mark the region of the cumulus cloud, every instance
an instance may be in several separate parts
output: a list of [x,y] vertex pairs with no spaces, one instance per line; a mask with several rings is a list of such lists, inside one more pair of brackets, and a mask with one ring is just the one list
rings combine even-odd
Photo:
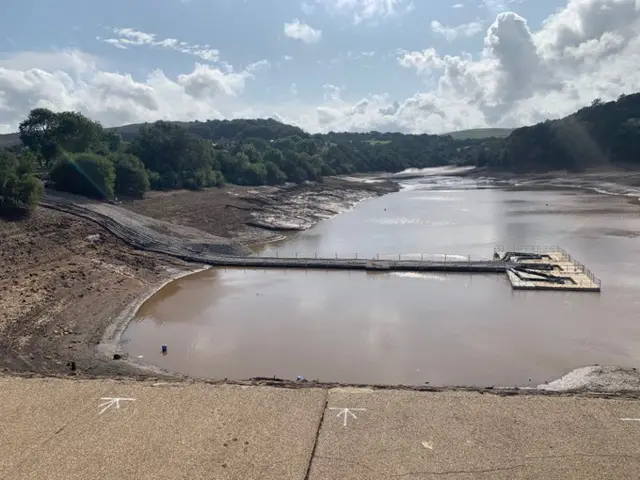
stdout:
[[322,31],[314,28],[307,24],[301,22],[295,18],[292,22],[284,24],[284,33],[287,37],[301,41],[307,44],[311,44],[319,42],[322,37]]
[[237,108],[237,100],[256,71],[266,66],[264,62],[258,62],[240,71],[224,71],[210,65],[195,64],[193,71],[178,76],[174,79],[169,78],[160,70],[156,70],[143,79],[137,80],[130,75],[101,70],[91,58],[81,52],[71,50],[64,52],[40,53],[39,57],[48,68],[32,66],[24,69],[13,68],[18,64],[24,63],[26,59],[10,57],[0,61],[0,116],[4,121],[4,130],[15,130],[31,109],[38,107],[50,108],[55,111],[68,110],[78,110],[108,126],[163,119],[185,120],[215,118],[233,115]]
[[633,0],[569,0],[565,8],[550,16],[537,32],[532,32],[525,19],[512,12],[501,12],[485,34],[483,54],[475,59],[465,56],[441,56],[433,49],[401,53],[397,59],[401,66],[415,69],[418,73],[438,76],[437,94],[441,98],[463,99],[476,109],[488,125],[520,125],[566,114],[598,97],[611,100],[620,94],[640,90],[640,80],[635,67],[640,59],[640,14]]
[[[13,131],[33,107],[79,110],[107,125],[164,119],[187,120],[214,118],[271,117],[296,124],[312,132],[338,130],[366,131],[370,130],[437,133],[467,128],[494,126],[518,126],[568,114],[598,98],[610,101],[621,94],[640,91],[640,77],[636,71],[640,61],[640,13],[635,0],[569,0],[565,8],[553,14],[538,29],[533,29],[524,18],[512,12],[501,12],[487,29],[476,54],[443,55],[427,45],[421,50],[396,52],[398,67],[413,70],[426,85],[412,95],[400,98],[385,92],[357,97],[341,85],[326,85],[323,89],[324,97],[313,105],[303,98],[301,83],[291,88],[291,81],[283,84],[284,102],[248,100],[245,96],[247,85],[259,78],[268,63],[260,62],[241,68],[224,68],[201,61],[190,70],[171,78],[159,69],[144,78],[134,78],[88,54],[76,51],[43,53],[29,52],[0,59],[0,128]],[[140,43],[161,41],[131,34],[123,38]],[[292,94],[297,88],[301,91],[295,99]]]
[[459,37],[472,37],[482,32],[482,25],[478,22],[472,22],[452,27],[448,27],[435,20],[431,22],[431,29],[433,33],[444,36],[449,42]]

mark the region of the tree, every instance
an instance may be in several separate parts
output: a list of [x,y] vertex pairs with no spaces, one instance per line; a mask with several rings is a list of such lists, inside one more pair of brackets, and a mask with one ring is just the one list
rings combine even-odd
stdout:
[[152,187],[157,188],[200,188],[208,186],[217,178],[212,172],[216,161],[216,157],[212,144],[192,134],[184,128],[174,123],[159,121],[152,125],[142,127],[139,134],[131,144],[128,151],[140,158],[146,169],[159,175],[153,175]]
[[114,190],[116,194],[140,198],[143,198],[145,192],[149,190],[150,184],[148,176],[143,163],[135,155],[120,153],[113,158],[113,162],[115,167],[115,183]]
[[19,125],[20,137],[24,145],[32,151],[39,159],[42,167],[48,166],[62,151],[77,153],[93,150],[99,148],[103,133],[101,125],[78,112],[65,112],[55,113],[48,109],[38,108],[31,111],[27,119]]
[[57,189],[68,192],[100,199],[110,199],[114,196],[115,174],[115,168],[110,159],[93,153],[82,153],[77,155],[66,154],[60,157],[53,166],[50,172],[50,176]]
[[287,181],[287,177],[274,162],[270,161],[265,161],[264,165],[266,172],[266,181],[268,184],[275,185],[282,184]]
[[77,153],[91,151],[99,147],[103,137],[103,130],[101,125],[78,112],[65,111],[55,114],[56,120],[52,133],[59,148],[67,152]]
[[50,160],[55,157],[57,150],[53,132],[57,125],[57,117],[55,113],[48,109],[42,108],[36,108],[31,111],[27,119],[20,123],[19,127],[20,137],[23,144],[37,155],[43,167],[47,165]]

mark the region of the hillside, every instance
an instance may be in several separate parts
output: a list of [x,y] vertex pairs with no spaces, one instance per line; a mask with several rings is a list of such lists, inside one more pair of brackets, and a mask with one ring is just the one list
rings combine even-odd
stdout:
[[640,167],[640,93],[629,95],[621,95],[617,101],[603,102],[596,100],[590,105],[562,119],[543,122],[533,126],[515,129],[501,144],[492,149],[481,153],[478,163],[499,169],[520,172],[540,172],[556,170],[580,171],[590,168]]
[[511,128],[480,128],[476,129],[471,129],[452,132],[446,134],[456,140],[473,140],[489,138],[506,138],[515,129]]
[[[38,112],[48,118],[58,117],[67,122],[58,137],[41,129],[44,125],[31,118],[31,140],[36,152],[42,167],[49,169],[61,151],[73,154],[90,153],[108,157],[110,162],[136,177],[137,188],[149,184],[152,189],[199,188],[228,182],[243,185],[277,184],[287,182],[321,181],[326,176],[378,171],[397,172],[409,168],[421,168],[451,164],[488,167],[494,170],[518,172],[540,172],[558,170],[579,171],[590,168],[640,167],[640,94],[622,95],[616,102],[597,101],[564,118],[515,129],[472,129],[444,135],[388,133],[383,132],[310,134],[297,127],[284,124],[273,119],[250,119],[144,123],[104,129],[101,125],[79,114]],[[20,140],[18,134],[0,135],[0,145],[20,153]],[[101,162],[94,156],[89,162]]]
[[9,134],[0,134],[0,148],[6,148],[15,146],[20,145],[21,141],[18,133],[13,133]]

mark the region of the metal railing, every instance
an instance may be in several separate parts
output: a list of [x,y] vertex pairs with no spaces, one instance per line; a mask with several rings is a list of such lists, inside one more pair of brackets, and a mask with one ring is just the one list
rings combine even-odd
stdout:
[[540,254],[547,254],[557,252],[565,252],[557,245],[512,245],[494,245],[494,253],[519,252],[525,253]]
[[581,273],[588,277],[591,282],[601,288],[601,280],[590,270],[583,264],[577,260],[561,247],[557,245],[514,245],[510,246],[500,245],[496,245],[494,248],[494,253],[503,254],[507,252],[516,252],[540,254],[546,254],[557,253],[561,255],[565,261],[569,262],[573,268],[573,272],[569,269],[569,273]]
[[567,261],[571,262],[576,271],[581,273],[585,275],[595,284],[599,287],[601,287],[601,281],[593,272],[580,262],[573,257],[566,251],[564,249],[560,249],[559,251]]
[[356,252],[352,253],[343,253],[335,252],[331,253],[305,252],[292,252],[291,254],[281,253],[277,251],[266,255],[261,252],[256,253],[254,258],[272,259],[311,260],[340,260],[349,261],[353,260],[364,261],[372,260],[401,261],[412,261],[425,263],[429,262],[436,263],[469,263],[473,261],[490,261],[490,258],[474,258],[470,255],[450,254],[428,254],[424,253],[404,254],[382,254],[378,253],[372,254],[364,254]]

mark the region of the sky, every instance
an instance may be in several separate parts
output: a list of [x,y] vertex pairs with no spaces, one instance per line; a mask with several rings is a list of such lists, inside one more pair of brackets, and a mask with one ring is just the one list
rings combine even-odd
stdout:
[[198,120],[230,118],[274,118],[312,132],[345,131],[398,131],[408,133],[441,133],[470,128],[522,126],[566,115],[598,98],[607,101],[640,89],[640,0],[112,0],[108,3],[83,0],[4,0],[0,20],[0,133],[13,132],[33,107],[79,111],[108,127],[155,120]]

